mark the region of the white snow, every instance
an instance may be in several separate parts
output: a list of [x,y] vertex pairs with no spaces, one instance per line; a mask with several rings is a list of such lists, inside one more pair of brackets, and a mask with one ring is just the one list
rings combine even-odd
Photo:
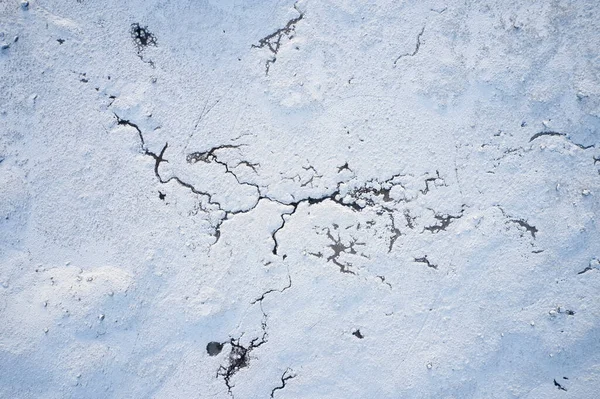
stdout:
[[[243,2],[239,1],[105,0],[5,0],[0,5],[0,398],[597,398],[600,391],[600,233],[597,220],[600,209],[600,4],[595,1],[400,1],[316,0]],[[211,357],[206,347],[210,342],[223,344],[221,352]]]

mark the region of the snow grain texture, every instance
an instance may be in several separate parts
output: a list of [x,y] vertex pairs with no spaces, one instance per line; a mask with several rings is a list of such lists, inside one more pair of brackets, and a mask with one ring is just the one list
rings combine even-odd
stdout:
[[599,201],[600,185],[600,83],[597,50],[600,46],[600,7],[595,1],[513,2],[270,1],[243,4],[232,1],[9,1],[0,2],[0,360],[0,397],[21,398],[191,398],[440,398],[594,398],[600,390],[600,266]]

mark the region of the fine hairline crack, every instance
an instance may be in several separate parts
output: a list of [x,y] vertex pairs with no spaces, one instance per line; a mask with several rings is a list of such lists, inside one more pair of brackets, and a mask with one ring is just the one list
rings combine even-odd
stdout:
[[405,53],[401,55],[398,56],[395,60],[393,64],[395,69],[397,63],[401,58],[408,57],[414,57],[419,51],[421,44],[421,38],[424,33],[425,27],[424,25],[421,31],[417,35],[415,48],[412,53]]

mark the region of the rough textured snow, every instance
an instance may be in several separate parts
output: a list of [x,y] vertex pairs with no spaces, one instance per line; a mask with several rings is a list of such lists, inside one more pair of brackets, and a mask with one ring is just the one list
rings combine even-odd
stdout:
[[600,390],[600,4],[596,1],[302,1],[42,0],[24,2],[0,0],[0,398],[597,398]]

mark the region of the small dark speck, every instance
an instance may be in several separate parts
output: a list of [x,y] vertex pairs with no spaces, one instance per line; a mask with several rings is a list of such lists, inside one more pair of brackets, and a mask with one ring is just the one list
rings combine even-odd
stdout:
[[159,194],[159,199],[164,201],[166,196],[166,194],[165,194],[160,191],[158,192]]
[[89,82],[88,79],[83,78],[79,80],[84,83],[88,83]]
[[58,41],[57,42],[61,45],[65,42],[65,40],[61,38],[60,38],[56,40]]
[[572,310],[566,310],[566,314],[571,316],[575,315],[576,312]]
[[358,328],[357,330],[356,330],[351,334],[360,339],[362,339],[364,338],[364,336],[360,331]]
[[526,127],[527,125],[527,124],[524,120],[521,124],[521,127]]

